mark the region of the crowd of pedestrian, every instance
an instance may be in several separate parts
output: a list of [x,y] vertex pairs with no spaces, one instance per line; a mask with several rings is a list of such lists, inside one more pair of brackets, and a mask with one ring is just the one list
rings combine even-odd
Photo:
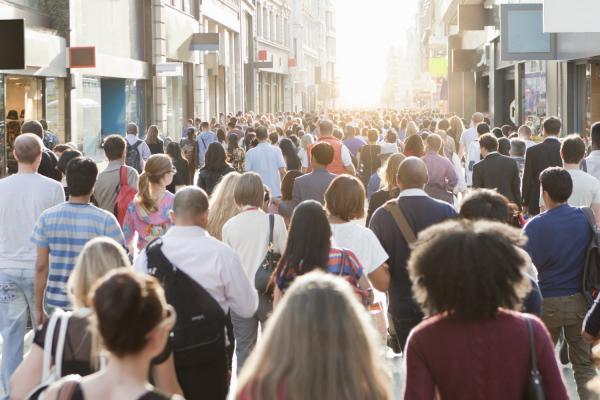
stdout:
[[[538,133],[531,125],[492,127],[484,114],[474,113],[468,125],[462,118],[429,111],[406,110],[223,115],[209,122],[191,118],[183,131],[163,136],[156,125],[149,126],[143,139],[136,123],[129,123],[123,135],[108,135],[102,142],[107,163],[103,169],[70,144],[58,144],[37,120],[25,122],[12,147],[17,172],[0,180],[0,333],[3,337],[1,385],[6,398],[91,399],[226,399],[229,394],[238,399],[392,399],[391,372],[385,349],[404,357],[404,399],[525,398],[532,389],[550,399],[568,399],[554,348],[565,347],[564,362],[571,363],[580,399],[596,398],[588,383],[597,376],[591,346],[600,339],[600,241],[596,224],[600,219],[600,123],[593,124],[590,137],[563,135],[559,118],[546,117]],[[34,337],[31,349],[24,358],[24,337],[31,325]],[[240,374],[234,392],[229,393],[235,369]]]

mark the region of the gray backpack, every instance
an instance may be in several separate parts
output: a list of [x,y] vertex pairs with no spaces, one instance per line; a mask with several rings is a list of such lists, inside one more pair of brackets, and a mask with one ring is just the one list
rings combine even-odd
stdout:
[[126,155],[125,164],[137,170],[138,173],[142,173],[141,154],[139,148],[143,141],[139,139],[132,145],[127,141]]

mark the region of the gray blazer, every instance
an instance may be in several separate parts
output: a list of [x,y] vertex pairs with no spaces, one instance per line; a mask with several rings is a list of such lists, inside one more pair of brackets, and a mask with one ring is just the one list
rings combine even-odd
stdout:
[[325,192],[327,188],[336,175],[329,172],[325,169],[317,169],[310,173],[299,177],[294,180],[294,183],[291,202],[285,202],[280,204],[279,209],[281,214],[286,217],[290,217],[292,215],[294,208],[304,200],[315,200],[323,204]]

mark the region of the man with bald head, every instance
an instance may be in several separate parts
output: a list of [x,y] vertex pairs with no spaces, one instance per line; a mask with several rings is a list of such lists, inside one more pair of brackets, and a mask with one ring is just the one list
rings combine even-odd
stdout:
[[[213,300],[201,305],[204,315],[227,314],[230,310],[246,319],[253,316],[258,306],[258,296],[256,290],[244,272],[238,255],[228,246],[210,236],[206,230],[209,206],[208,197],[204,191],[197,187],[189,186],[177,192],[171,214],[174,224],[163,237],[151,242],[134,261],[135,271],[146,273],[150,270],[154,274],[164,268],[170,269],[173,264],[195,283],[193,288],[208,295]],[[179,382],[186,398],[216,399],[226,397],[229,385],[227,358],[225,354],[224,342],[220,347],[214,349],[215,354],[223,353],[208,362],[198,359],[198,365],[180,365],[179,357],[175,356],[175,366]],[[175,309],[179,315],[190,315],[186,311]],[[167,302],[170,294],[167,290]]]
[[8,394],[10,376],[23,359],[23,340],[29,315],[35,321],[33,316],[34,306],[34,284],[36,253],[36,246],[30,240],[31,233],[39,216],[47,209],[65,201],[64,192],[61,183],[36,173],[42,160],[43,143],[41,138],[29,132],[18,136],[15,140],[13,154],[18,163],[18,173],[0,180],[0,254],[0,317],[0,331],[3,341],[1,375],[4,393]]
[[457,213],[450,204],[431,197],[423,190],[428,181],[428,173],[426,165],[422,159],[414,157],[409,157],[401,162],[397,174],[397,184],[400,190],[399,197],[376,210],[370,222],[370,228],[375,233],[389,256],[387,263],[390,269],[391,281],[389,291],[389,312],[397,338],[397,348],[403,350],[408,336],[412,328],[422,320],[423,315],[419,307],[413,299],[411,285],[406,266],[411,251],[409,246],[415,239],[418,233],[432,225],[457,217]]

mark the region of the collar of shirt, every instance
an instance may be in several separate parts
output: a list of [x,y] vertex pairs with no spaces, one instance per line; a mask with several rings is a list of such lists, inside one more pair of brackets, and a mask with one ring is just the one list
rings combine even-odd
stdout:
[[484,158],[489,158],[487,157],[492,156],[499,154],[497,151],[492,152],[488,153],[486,157]]
[[173,225],[167,231],[164,236],[174,237],[187,238],[194,236],[209,236],[208,232],[200,226],[181,226]]
[[120,169],[120,167],[124,165],[122,161],[123,160],[111,160],[113,161],[109,161],[107,166],[105,170],[108,171],[110,171]]
[[406,189],[400,192],[399,197],[410,197],[423,196],[428,197],[428,195],[425,191],[421,189],[417,189],[413,188],[414,189]]
[[560,143],[560,139],[556,136],[546,136],[544,140],[545,141],[550,139],[559,141]]

